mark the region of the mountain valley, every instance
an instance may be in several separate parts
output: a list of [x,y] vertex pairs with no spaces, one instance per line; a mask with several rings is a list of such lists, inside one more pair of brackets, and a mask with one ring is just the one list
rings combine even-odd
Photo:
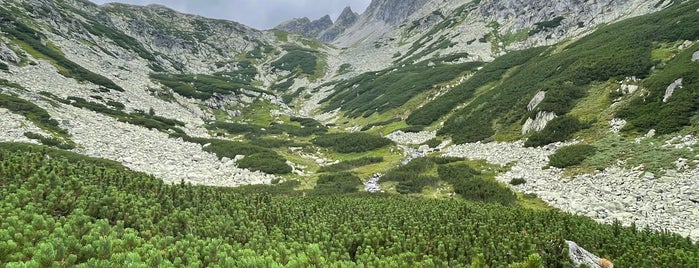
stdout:
[[[88,159],[86,165],[118,170],[107,175],[118,181],[130,176],[143,180],[146,189],[192,189],[202,201],[226,196],[238,204],[257,204],[242,217],[258,217],[248,228],[273,216],[258,211],[258,206],[296,205],[307,197],[312,206],[332,205],[325,198],[371,207],[359,200],[385,197],[421,211],[421,202],[450,211],[471,201],[490,203],[485,211],[501,207],[514,223],[525,213],[535,219],[581,217],[580,229],[604,228],[594,239],[580,234],[576,239],[594,241],[585,245],[633,266],[635,258],[606,248],[604,235],[623,227],[626,235],[642,229],[650,235],[666,235],[681,242],[664,243],[686,249],[675,256],[689,266],[697,261],[699,232],[699,148],[699,1],[659,0],[536,1],[374,0],[362,14],[346,8],[338,18],[292,19],[271,30],[259,30],[234,22],[182,14],[160,5],[136,6],[115,3],[97,5],[85,0],[0,0],[0,140],[1,160],[23,158],[9,152],[30,152],[50,155],[45,162],[60,166],[60,159]],[[561,254],[538,241],[536,250],[501,259],[493,254],[484,256],[494,266],[518,262],[536,251],[548,265]],[[176,231],[152,225],[133,220],[131,228],[178,237]],[[429,266],[427,260],[398,254],[397,261]],[[88,166],[80,165],[63,173],[89,177]],[[335,210],[363,214],[338,203],[323,213]],[[325,259],[358,262],[353,253]],[[246,202],[240,194],[274,193]],[[216,238],[204,227],[197,235]],[[375,207],[382,211],[393,209],[393,203]],[[32,155],[21,161],[43,163]],[[10,189],[9,182],[0,180],[0,188]],[[167,202],[172,210],[190,211]],[[136,187],[123,182],[119,191]],[[293,212],[306,214],[301,204]],[[367,256],[381,255],[365,248]],[[0,231],[0,254],[3,249],[3,235]],[[458,259],[452,255],[434,261]],[[562,239],[559,233],[545,238]]]

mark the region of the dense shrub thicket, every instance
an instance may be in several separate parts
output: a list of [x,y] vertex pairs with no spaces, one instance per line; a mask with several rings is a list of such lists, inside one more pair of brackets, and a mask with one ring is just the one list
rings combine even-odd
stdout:
[[[398,182],[396,189],[400,194],[418,193],[422,191],[425,186],[435,186],[440,181],[446,182],[452,185],[455,193],[468,200],[475,201],[493,203],[498,203],[504,205],[512,205],[516,203],[517,199],[516,195],[508,188],[500,184],[493,179],[482,176],[480,171],[474,169],[466,163],[462,163],[463,158],[443,157],[422,157],[415,159],[404,165],[388,171],[385,175],[381,177],[381,181],[394,181]],[[436,167],[437,176],[433,175]]]
[[498,183],[497,181],[479,176],[480,172],[465,164],[439,165],[438,172],[440,179],[449,182],[453,185],[455,193],[468,200],[493,203],[498,203],[504,205],[512,205],[516,203],[517,199],[516,195],[508,188]]
[[288,52],[279,59],[271,63],[273,67],[280,70],[284,70],[292,72],[295,72],[298,67],[302,74],[314,75],[317,63],[317,58],[312,51],[294,47],[287,47]]
[[292,168],[286,164],[286,159],[280,156],[276,153],[265,152],[263,153],[256,153],[248,155],[244,158],[238,161],[237,163],[240,168],[245,168],[256,171],[259,171],[270,174],[288,174],[292,172]]
[[511,52],[495,59],[493,62],[485,64],[482,69],[474,73],[473,76],[464,82],[454,87],[446,93],[416,110],[406,119],[406,123],[413,125],[430,125],[468,99],[471,98],[477,89],[490,83],[500,80],[507,70],[515,66],[523,64],[543,51],[543,48],[534,48],[526,50]]
[[577,144],[564,147],[557,149],[555,153],[549,157],[549,165],[560,168],[564,168],[582,163],[586,158],[592,155],[596,152],[596,148],[591,145],[581,144]]
[[362,182],[360,178],[350,173],[344,172],[343,173],[327,174],[320,175],[317,182],[313,192],[314,194],[325,195],[345,194],[357,192],[360,185],[362,185]]
[[0,250],[0,262],[6,266],[109,267],[180,267],[185,266],[210,267],[504,267],[511,263],[531,260],[530,266],[521,265],[512,267],[570,267],[563,239],[573,240],[593,253],[610,258],[619,267],[698,267],[699,246],[677,235],[597,223],[588,218],[555,211],[534,211],[521,208],[453,200],[441,200],[365,194],[296,196],[291,181],[276,186],[253,186],[234,189],[197,186],[185,184],[168,185],[153,177],[131,171],[105,160],[95,159],[42,147],[32,153],[24,152],[24,145],[0,143]]
[[366,152],[387,146],[394,143],[390,140],[380,136],[359,132],[361,133],[337,133],[321,135],[313,139],[314,144],[322,147],[331,148],[340,153],[353,153]]
[[574,133],[587,127],[588,124],[581,122],[575,117],[566,115],[552,119],[542,131],[534,133],[525,141],[524,145],[528,147],[533,147],[546,145],[551,143],[564,141],[572,137]]
[[[666,134],[675,132],[691,124],[693,118],[699,109],[699,93],[696,89],[699,85],[699,65],[691,61],[693,53],[699,49],[699,45],[694,45],[676,56],[662,68],[658,68],[654,74],[643,82],[643,87],[648,90],[648,94],[633,100],[618,112],[617,116],[628,121],[625,131],[638,131],[644,133],[654,128],[658,134]],[[682,79],[682,87],[675,90],[671,97],[667,99],[667,103],[663,101],[666,89],[678,79]]]
[[443,141],[439,138],[433,138],[429,140],[423,143],[423,144],[427,145],[431,148],[437,148]]
[[396,68],[391,68],[375,72],[365,73],[338,84],[334,87],[334,92],[322,101],[329,102],[323,111],[332,111],[339,108],[346,112],[349,117],[369,116],[375,113],[382,113],[391,109],[400,107],[412,98],[423,92],[431,89],[436,85],[452,80],[466,71],[474,70],[483,64],[478,62],[472,62],[460,64],[440,64],[429,68],[428,61],[412,64]]
[[[240,75],[237,73],[221,73],[212,75],[198,74],[162,74],[154,73],[150,75],[151,79],[155,80],[168,87],[180,95],[196,99],[205,100],[210,98],[217,94],[248,94],[243,90],[248,90],[261,93],[269,93],[252,85],[248,75]],[[253,66],[251,72],[257,73]]]
[[387,171],[381,178],[382,181],[393,181],[398,182],[396,189],[397,192],[403,194],[416,193],[420,193],[425,186],[434,186],[438,183],[439,178],[433,175],[426,174],[426,172],[432,169],[436,164],[429,158],[424,157],[415,159],[404,165]]
[[302,137],[308,137],[315,134],[316,135],[327,133],[328,128],[316,120],[309,118],[292,117],[291,122],[298,122],[301,126],[289,124],[279,124],[275,123],[265,126],[250,124],[233,123],[216,121],[208,123],[206,127],[211,130],[215,130],[218,129],[226,131],[227,133],[235,135],[240,134],[247,134],[251,139],[268,134],[280,134],[285,133],[291,136]]

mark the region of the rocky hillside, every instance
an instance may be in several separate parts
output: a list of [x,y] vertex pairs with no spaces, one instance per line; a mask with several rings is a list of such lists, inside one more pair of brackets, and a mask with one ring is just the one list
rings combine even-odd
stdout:
[[[695,1],[500,1],[374,0],[361,15],[348,8],[333,22],[331,18],[292,20],[271,31],[260,31],[238,23],[177,13],[164,6],[96,5],[84,0],[1,0],[0,11],[0,141],[36,143],[119,162],[131,169],[151,174],[169,183],[183,181],[195,184],[231,186],[299,181],[298,191],[317,187],[351,192],[361,190],[443,198],[456,195],[467,198],[464,184],[436,174],[438,167],[454,161],[478,170],[483,177],[521,192],[518,202],[527,204],[542,200],[558,208],[608,222],[618,220],[699,238],[699,213],[696,148],[699,68],[699,3]],[[367,186],[337,179],[356,178]],[[424,160],[443,156],[453,157],[448,160]]]

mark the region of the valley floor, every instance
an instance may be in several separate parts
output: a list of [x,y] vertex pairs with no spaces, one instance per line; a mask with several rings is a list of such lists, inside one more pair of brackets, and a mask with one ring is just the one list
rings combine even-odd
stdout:
[[[527,183],[511,187],[518,192],[533,193],[552,206],[571,213],[588,216],[601,222],[610,223],[616,220],[627,226],[633,224],[639,227],[670,231],[699,241],[699,206],[696,194],[699,190],[699,169],[683,171],[667,171],[660,177],[638,169],[627,169],[620,167],[611,167],[594,173],[566,177],[560,169],[548,167],[548,156],[555,151],[555,147],[526,148],[521,142],[511,143],[494,143],[472,143],[450,146],[442,149],[439,153],[445,156],[465,157],[471,159],[484,159],[490,163],[503,166],[510,165],[509,171],[495,177],[500,181],[509,185],[510,179],[523,178]],[[118,122],[111,118],[102,118],[97,114],[86,116],[89,111],[68,107],[71,111],[61,112],[73,126],[70,131],[74,139],[80,146],[79,153],[116,160],[135,170],[152,174],[170,183],[181,179],[196,184],[231,186],[250,184],[269,183],[273,176],[236,168],[232,160],[219,160],[212,154],[202,151],[199,145],[167,138],[165,134]],[[40,129],[27,120],[4,109],[0,109],[0,141],[32,142],[21,134],[28,131],[41,133]],[[409,137],[393,134],[388,136],[402,144],[403,149],[409,148],[404,144],[415,138],[425,139],[431,137],[434,133]],[[425,154],[418,150],[410,154]]]

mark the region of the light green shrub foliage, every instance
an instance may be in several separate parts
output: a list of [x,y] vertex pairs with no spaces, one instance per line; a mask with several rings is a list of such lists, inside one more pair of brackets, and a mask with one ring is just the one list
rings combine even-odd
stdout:
[[[298,196],[292,189],[296,183],[291,181],[274,186],[250,186],[230,189],[182,184],[166,185],[160,180],[105,161],[45,148],[28,153],[19,146],[8,152],[8,146],[0,145],[0,242],[0,263],[9,266],[75,266],[98,267],[122,266],[277,267],[299,266],[348,267],[506,267],[510,264],[523,262],[551,267],[566,267],[570,265],[563,239],[573,240],[590,251],[613,259],[615,265],[622,267],[664,267],[670,262],[679,267],[697,267],[699,256],[699,246],[677,235],[602,224],[588,218],[555,211],[540,211],[455,200],[442,200],[366,194]],[[62,156],[78,156],[70,161]]]

